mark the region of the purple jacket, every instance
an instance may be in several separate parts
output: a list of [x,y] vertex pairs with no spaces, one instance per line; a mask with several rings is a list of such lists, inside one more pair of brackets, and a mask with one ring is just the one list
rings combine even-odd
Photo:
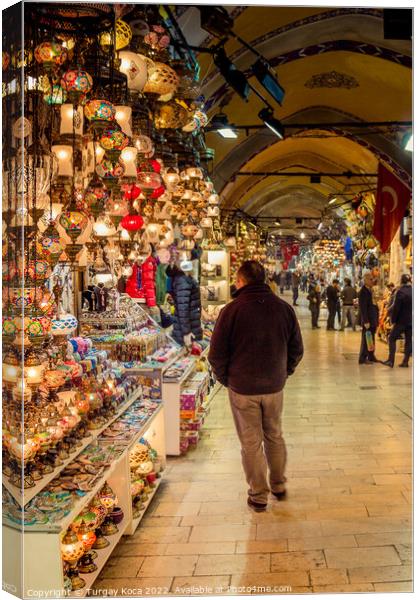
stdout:
[[225,386],[240,394],[255,395],[275,393],[284,388],[287,376],[291,375],[302,358],[304,350],[300,328],[293,308],[287,303],[276,296],[266,284],[249,284],[239,290],[235,299],[222,310],[218,318],[211,341],[209,361],[213,368],[216,378]]

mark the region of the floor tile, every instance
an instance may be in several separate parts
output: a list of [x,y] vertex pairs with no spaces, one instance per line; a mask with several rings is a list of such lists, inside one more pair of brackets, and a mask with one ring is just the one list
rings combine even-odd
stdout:
[[266,573],[270,572],[270,558],[269,554],[250,554],[248,555],[240,554],[234,555],[214,555],[200,556],[195,571],[195,575],[223,575],[261,573]]
[[345,584],[349,583],[348,577],[346,569],[331,569],[316,569],[310,571],[310,577],[312,585],[315,586],[320,585]]
[[146,557],[138,573],[139,576],[169,576],[192,575],[194,571],[198,558],[195,554],[192,556],[174,556],[152,557]]
[[349,578],[352,583],[365,582],[381,582],[404,581],[410,580],[412,576],[412,566],[400,565],[402,566],[363,567],[361,567],[350,569],[348,569]]
[[272,554],[271,563],[271,568],[272,572],[299,571],[304,571],[312,569],[324,569],[327,567],[324,554],[322,550],[314,550],[312,551],[299,551],[275,554]]
[[397,565],[401,564],[399,556],[393,546],[378,546],[380,547],[357,548],[339,548],[325,549],[325,553],[327,564],[329,568],[351,568],[365,566],[369,566],[373,567],[380,566]]
[[230,577],[217,575],[218,576],[202,576],[180,577],[175,577],[171,587],[171,591],[173,594],[182,596],[187,595],[205,596],[206,595],[225,594],[228,589],[230,581]]

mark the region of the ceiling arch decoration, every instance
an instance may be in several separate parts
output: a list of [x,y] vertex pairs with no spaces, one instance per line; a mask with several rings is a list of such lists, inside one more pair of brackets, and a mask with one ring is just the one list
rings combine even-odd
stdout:
[[359,86],[359,84],[355,77],[332,70],[332,71],[312,75],[311,78],[304,83],[304,87],[311,88],[341,88],[349,90]]

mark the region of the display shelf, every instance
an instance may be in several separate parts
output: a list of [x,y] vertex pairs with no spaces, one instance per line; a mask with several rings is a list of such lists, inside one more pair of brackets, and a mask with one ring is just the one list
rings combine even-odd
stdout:
[[[64,532],[81,511],[93,498],[109,478],[125,457],[127,453],[136,441],[145,433],[161,410],[163,405],[161,404],[144,424],[142,428],[136,432],[132,439],[122,453],[102,475],[95,485],[93,489],[83,496],[79,500],[68,515],[64,517],[60,523],[51,525],[51,530]],[[45,530],[46,526],[39,526],[39,530]],[[35,531],[35,526],[31,526],[30,531]]]
[[29,502],[49,484],[62,470],[79,456],[86,447],[96,440],[101,433],[106,429],[141,396],[141,389],[138,389],[121,405],[116,413],[102,426],[95,430],[91,430],[89,437],[84,439],[81,446],[76,448],[74,452],[49,474],[37,482],[35,486],[24,490],[23,496],[20,489],[14,486],[7,480],[3,476],[3,484],[20,506],[24,506]]
[[96,551],[98,555],[94,561],[98,568],[93,573],[79,573],[79,576],[83,578],[86,583],[85,587],[79,590],[73,592],[69,592],[67,598],[82,598],[87,596],[92,588],[95,581],[112,553],[124,534],[124,529],[123,527],[125,519],[122,523],[118,525],[119,529],[119,532],[107,538],[110,543],[110,545],[103,549]]
[[162,482],[162,478],[156,479],[156,485],[152,492],[144,503],[144,508],[138,517],[132,519],[131,525],[132,533],[129,534],[133,534],[138,527],[148,508],[150,504],[157,492]]
[[[162,478],[156,479],[156,484],[146,501],[144,510],[134,519],[132,514],[131,475],[129,460],[129,453],[135,443],[143,436],[155,448],[162,462],[162,472],[165,468],[165,458],[164,405],[160,404],[139,430],[135,432],[121,454],[103,474],[94,489],[84,496],[67,516],[55,525],[57,530],[37,530],[31,526],[24,529],[24,543],[22,547],[23,530],[7,525],[3,527],[3,538],[5,547],[13,549],[23,548],[23,555],[17,560],[12,551],[8,553],[5,563],[8,570],[9,582],[13,585],[17,595],[24,597],[51,597],[51,590],[54,590],[53,595],[58,598],[71,597],[86,597],[105,564],[123,535],[134,533],[160,486]],[[73,520],[101,487],[107,481],[118,498],[118,506],[123,510],[124,520],[118,526],[119,530],[117,534],[107,537],[111,545],[101,550],[97,550],[98,556],[95,560],[98,570],[88,574],[79,573],[86,583],[83,589],[68,594],[64,589],[63,572],[60,551],[60,541],[63,534]],[[40,556],[49,569],[42,569],[33,560],[33,556]],[[20,569],[21,562],[25,569],[24,580]]]

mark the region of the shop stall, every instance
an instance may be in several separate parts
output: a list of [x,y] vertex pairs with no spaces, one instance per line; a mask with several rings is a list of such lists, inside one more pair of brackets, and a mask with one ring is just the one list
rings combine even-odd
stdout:
[[[5,559],[4,572],[18,594],[55,591],[57,596],[85,596],[121,537],[135,532],[164,476],[166,454],[178,454],[197,444],[215,384],[206,359],[214,320],[208,312],[229,302],[229,253],[221,239],[219,199],[205,166],[200,160],[206,116],[194,62],[173,45],[172,32],[155,5],[79,5],[71,12],[62,4],[30,4],[25,8],[24,49],[19,32],[20,11],[10,12],[3,41],[3,379],[3,538],[10,551]],[[41,555],[49,569],[40,568],[32,557]]]

